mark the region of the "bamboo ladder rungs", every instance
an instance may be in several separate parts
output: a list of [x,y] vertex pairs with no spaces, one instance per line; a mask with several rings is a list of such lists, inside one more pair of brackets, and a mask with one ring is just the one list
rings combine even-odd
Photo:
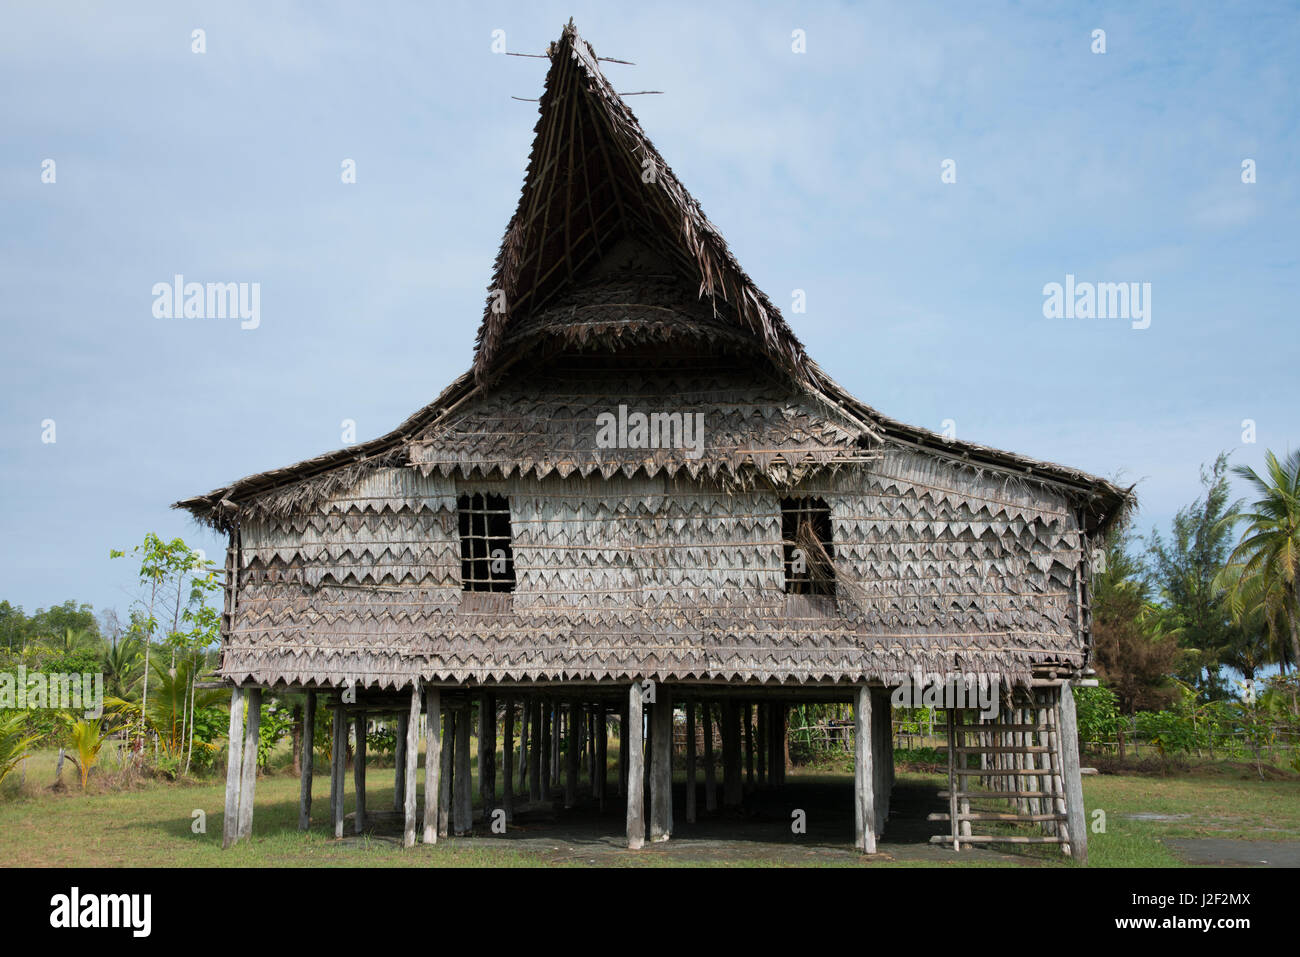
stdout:
[[[1006,836],[984,835],[963,835],[956,839],[958,843],[968,844],[979,843],[1036,844],[1057,844],[1068,843],[1063,839],[1056,836],[1040,836],[1010,835]],[[930,843],[941,844],[952,843],[954,839],[950,834],[931,836]]]
[[[958,814],[958,821],[993,821],[1035,823],[1046,821],[1061,821],[1066,820],[1066,815],[1058,814],[1019,814],[999,812],[972,812]],[[946,812],[933,812],[927,816],[927,821],[949,821],[951,816]]]
[[960,776],[1011,777],[1044,777],[1051,776],[1054,772],[1047,769],[1019,769],[997,768],[982,769],[966,768],[954,768],[953,773]]
[[1014,754],[1039,753],[1049,753],[1051,749],[1045,746],[990,746],[986,747],[956,747],[957,754]]
[[991,724],[978,725],[962,724],[953,726],[956,731],[981,732],[995,732],[1000,731],[1023,732],[1045,732],[1050,729],[1045,725],[1031,724]]
[[[1045,791],[958,791],[955,795],[959,798],[966,798],[1011,799],[1018,798],[1045,798],[1053,796],[1053,792]],[[949,792],[945,790],[939,792],[938,797],[945,799],[949,797]]]

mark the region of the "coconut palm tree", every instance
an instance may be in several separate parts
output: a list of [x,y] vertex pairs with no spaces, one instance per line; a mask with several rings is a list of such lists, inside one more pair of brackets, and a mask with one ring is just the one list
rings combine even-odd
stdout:
[[1246,480],[1258,497],[1249,510],[1232,517],[1237,521],[1247,523],[1242,538],[1229,558],[1229,564],[1241,564],[1241,579],[1260,576],[1258,587],[1264,601],[1268,602],[1288,631],[1292,662],[1300,662],[1300,451],[1293,452],[1281,462],[1272,451],[1267,451],[1264,477],[1248,466],[1235,466],[1233,472]]
[[140,679],[141,661],[141,643],[138,637],[127,636],[105,649],[101,660],[106,680],[106,691],[114,697],[125,698],[129,696]]
[[100,752],[105,742],[107,735],[103,728],[102,719],[88,720],[80,719],[70,722],[71,756],[80,774],[82,791],[85,790],[91,768],[97,763]]
[[83,629],[64,628],[62,635],[50,636],[43,639],[46,645],[63,656],[67,656],[77,651],[90,648],[94,645],[96,639],[87,631]]
[[1232,640],[1225,651],[1224,663],[1231,665],[1248,678],[1256,677],[1255,672],[1270,664],[1280,664],[1284,670],[1289,663],[1294,667],[1282,608],[1281,595],[1275,583],[1267,580],[1262,574],[1243,575],[1244,563],[1230,563],[1215,577],[1214,586],[1221,590],[1224,606],[1233,624]]
[[[187,702],[191,694],[190,675],[195,666],[193,662],[179,658],[175,668],[167,668],[156,660],[152,663],[153,677],[152,685],[154,693],[150,696],[147,706],[115,696],[105,696],[105,707],[126,716],[133,721],[139,721],[143,710],[144,723],[157,733],[160,745],[169,756],[182,754],[185,743],[185,726]],[[193,691],[192,708],[204,708],[222,701],[226,693],[219,690]]]

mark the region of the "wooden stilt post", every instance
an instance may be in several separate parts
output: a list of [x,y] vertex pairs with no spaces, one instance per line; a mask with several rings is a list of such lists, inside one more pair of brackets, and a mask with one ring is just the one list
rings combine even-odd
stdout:
[[768,749],[767,744],[769,736],[768,725],[768,706],[763,703],[758,703],[756,711],[756,749],[758,769],[757,778],[759,788],[766,788],[768,781],[767,771]]
[[955,709],[946,709],[948,752],[948,784],[949,810],[952,842],[954,851],[960,851],[960,825],[958,791],[967,787],[963,779],[956,774],[956,754],[957,740],[955,726],[958,714]]
[[247,839],[251,837],[258,758],[259,733],[262,698],[262,689],[255,687],[247,690],[248,712],[244,732],[238,818],[239,822],[238,839]]
[[452,828],[455,836],[468,835],[472,829],[472,791],[470,745],[472,713],[467,697],[463,710],[457,714],[453,780],[453,813]]
[[565,759],[564,806],[567,810],[575,806],[578,782],[581,714],[579,701],[571,700],[568,707],[568,736]]
[[367,743],[366,739],[367,719],[365,712],[357,712],[354,721],[356,743],[354,750],[354,786],[356,797],[356,808],[354,816],[354,833],[359,834],[364,833],[366,813],[366,763]]
[[871,721],[871,786],[873,798],[872,806],[874,814],[872,824],[874,833],[878,838],[884,829],[884,763],[883,759],[884,743],[882,736],[883,726],[881,712],[881,697],[879,689],[871,688],[870,693]]
[[228,735],[228,761],[223,824],[223,849],[237,842],[239,830],[238,826],[239,800],[242,771],[242,754],[245,692],[240,686],[233,686],[231,693]]
[[529,743],[527,757],[528,771],[527,776],[529,801],[541,801],[541,790],[540,773],[542,750],[542,737],[540,701],[536,696],[531,696],[528,703],[529,717],[528,737]]
[[404,793],[406,756],[405,751],[408,734],[408,716],[405,712],[398,716],[395,746],[394,791],[393,810],[400,813],[404,810],[405,802]]
[[587,760],[588,752],[588,733],[587,710],[586,706],[575,700],[570,707],[570,721],[576,725],[577,731],[577,749],[579,778],[584,773],[589,773],[589,765]]
[[483,811],[484,821],[491,817],[491,811],[499,806],[497,795],[497,703],[495,693],[489,692],[483,696],[481,706],[484,710],[484,725],[486,733],[485,739],[481,744],[481,754],[485,756],[486,765],[480,764],[480,776],[483,789]]
[[603,703],[597,706],[596,713],[595,731],[596,739],[597,791],[596,795],[599,810],[604,812],[608,778],[608,760],[607,756],[608,738],[608,722],[605,707]]
[[486,695],[481,693],[478,697],[476,738],[477,752],[476,768],[477,772],[478,796],[486,818],[488,805],[487,778],[488,760],[486,754],[487,732],[487,718]]
[[743,800],[741,775],[740,732],[739,710],[736,701],[730,697],[723,700],[722,736],[723,758],[723,807],[739,807]]
[[653,750],[651,758],[651,805],[650,838],[652,842],[668,841],[672,830],[672,762],[673,740],[673,707],[670,687],[662,682],[657,686],[656,701],[651,708],[651,719],[654,725],[652,738]]
[[[1023,772],[1027,770],[1026,766],[1024,749],[1025,743],[1025,735],[1023,731],[1017,731],[1012,734],[1014,746],[1019,750],[1013,755],[1017,776],[1017,793],[1022,793],[1030,790],[1029,781]],[[1016,813],[1023,815],[1030,814],[1028,797],[1019,796],[1016,801]],[[1025,724],[1024,713],[1021,709],[1017,708],[1012,711],[1014,723],[1021,725]]]
[[[651,778],[653,763],[653,755],[655,726],[652,717],[652,713],[646,714],[643,709],[644,760],[643,765],[643,794],[648,800],[652,800],[652,783]],[[653,709],[653,700],[649,703]]]
[[404,773],[404,816],[403,847],[413,847],[416,840],[417,816],[417,780],[419,753],[420,721],[422,703],[421,681],[417,678],[412,681],[407,727]]
[[743,707],[742,716],[743,720],[745,763],[745,782],[748,788],[753,788],[755,781],[753,720],[753,705],[747,701]]
[[876,853],[876,840],[874,794],[872,719],[872,708],[871,691],[865,683],[857,688],[854,712],[855,722],[855,846],[864,853]]
[[1070,682],[1066,681],[1059,688],[1058,708],[1060,713],[1059,728],[1059,748],[1062,759],[1061,766],[1065,796],[1066,830],[1068,834],[1071,857],[1081,864],[1087,864],[1087,830],[1082,790],[1076,707]]
[[628,769],[628,730],[629,716],[627,704],[623,702],[620,706],[619,753],[617,784],[617,789],[619,797],[625,797],[627,793]]
[[686,725],[686,778],[685,811],[686,822],[693,825],[696,821],[697,784],[696,777],[696,703],[688,699],[685,703]]
[[[1027,813],[1034,816],[1041,815],[1041,803],[1039,797],[1035,796],[1027,799],[1026,804]],[[1031,751],[1026,751],[1025,758],[1025,766],[1028,771],[1034,772],[1039,769],[1037,754]],[[1027,727],[1033,727],[1035,720],[1035,715],[1033,709],[1025,706],[1021,711],[1022,720]],[[1041,791],[1042,778],[1035,773],[1031,773],[1028,777],[1029,791]],[[1026,748],[1031,748],[1036,744],[1034,732],[1026,731],[1022,736],[1022,740]]]
[[769,773],[770,785],[780,787],[783,783],[783,777],[784,765],[783,760],[784,710],[785,706],[783,702],[777,701],[771,707],[771,757]]
[[786,757],[786,704],[783,700],[771,703],[771,751],[769,776],[771,787],[781,787],[785,784]]
[[707,812],[715,812],[717,808],[716,768],[714,755],[713,710],[711,702],[707,701],[701,703],[703,721],[702,726],[704,741],[704,774],[705,808]]
[[[958,786],[964,794],[957,800],[957,809],[959,817],[959,825],[954,823],[954,832],[963,837],[970,837],[972,833],[971,821],[967,818],[971,811],[969,792],[972,786],[970,776],[954,775]],[[977,742],[983,737],[991,738],[992,733],[955,729],[952,738],[957,748],[967,746],[972,742]],[[972,712],[969,718],[962,711],[950,711],[950,715],[965,722],[978,723],[981,719],[978,712]],[[952,756],[953,767],[965,767],[966,760],[964,755],[959,758],[955,750]],[[989,782],[996,788],[996,782]]]
[[346,752],[346,717],[341,700],[335,702],[332,719],[331,770],[331,825],[335,839],[343,838],[344,818],[344,791]]
[[561,786],[561,769],[560,765],[562,705],[561,700],[557,698],[553,702],[551,718],[551,744],[549,756],[551,787],[558,790]]
[[641,681],[633,681],[629,688],[627,717],[624,734],[627,769],[626,793],[627,797],[627,814],[626,818],[628,847],[633,850],[642,848],[645,840],[643,773],[642,712]]
[[314,768],[314,738],[317,704],[317,693],[310,689],[306,694],[306,702],[304,710],[304,723],[301,744],[300,767],[300,793],[299,830],[304,831],[309,829],[312,798],[312,787]]
[[427,716],[423,828],[422,843],[431,844],[436,843],[439,827],[439,817],[441,806],[442,749],[441,744],[441,726],[442,722],[440,692],[435,686],[425,690],[425,707]]
[[454,770],[454,759],[456,748],[456,712],[448,706],[443,712],[444,728],[442,747],[441,771],[438,792],[437,817],[437,837],[447,837],[450,832]]
[[[1039,745],[1049,750],[1042,752],[1042,770],[1051,772],[1038,778],[1044,785],[1040,788],[1048,795],[1042,799],[1042,809],[1044,814],[1054,815],[1059,813],[1056,797],[1059,793],[1059,765],[1054,752],[1054,738],[1050,729],[1045,690],[1034,690],[1036,709],[1037,723],[1041,730],[1036,733]],[[1049,836],[1058,836],[1060,832],[1057,819],[1044,821],[1044,833]]]
[[881,720],[882,727],[883,755],[885,763],[884,774],[884,808],[883,812],[885,821],[889,820],[895,771],[894,764],[894,737],[892,725],[892,705],[889,689],[883,689],[881,696],[882,703]]
[[777,735],[776,748],[776,765],[779,773],[778,780],[779,785],[783,787],[786,781],[789,759],[788,714],[788,704],[784,701],[778,703],[776,722]]
[[531,709],[532,700],[530,696],[525,696],[521,702],[520,713],[519,743],[517,760],[516,787],[520,795],[524,797],[528,792],[528,758],[530,747]]
[[[1008,753],[1004,750],[999,750],[996,756],[997,767],[1003,772],[999,777],[997,786],[999,790],[1008,791],[1012,790],[1012,784],[1006,772],[1009,766]],[[1009,743],[1006,730],[999,729],[995,736],[997,746],[1001,749],[1005,749]],[[1004,708],[999,715],[999,721],[1004,724],[1010,722]]]
[[1059,688],[1048,690],[1049,705],[1047,710],[1049,733],[1049,745],[1054,763],[1052,774],[1055,811],[1063,820],[1058,821],[1057,833],[1062,840],[1062,849],[1068,856],[1073,856],[1073,850],[1070,844],[1068,795],[1060,722],[1061,722]]
[[587,744],[587,752],[588,776],[591,789],[591,796],[595,799],[599,797],[596,770],[597,751],[596,742],[596,722],[597,706],[589,706],[586,711],[585,721]]
[[514,750],[514,700],[512,695],[506,695],[503,702],[505,721],[504,720],[503,769],[504,773],[502,805],[506,821],[511,822],[513,818],[515,757]]
[[871,728],[875,733],[876,751],[871,760],[871,767],[876,776],[876,836],[883,835],[889,815],[889,754],[893,749],[893,737],[889,728],[889,693],[883,688],[875,688],[874,693],[876,710],[871,719]]
[[539,800],[550,802],[553,777],[553,745],[554,723],[551,716],[551,699],[545,699],[540,705],[540,717],[541,745],[538,756],[539,770],[538,786],[539,790]]

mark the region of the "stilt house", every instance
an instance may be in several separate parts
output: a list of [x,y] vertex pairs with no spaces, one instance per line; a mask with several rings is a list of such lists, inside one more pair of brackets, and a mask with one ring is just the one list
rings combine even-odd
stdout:
[[[481,828],[512,817],[525,801],[624,801],[629,847],[672,833],[674,728],[685,728],[685,821],[696,818],[697,750],[711,749],[720,724],[722,807],[741,803],[757,756],[759,786],[783,785],[787,710],[797,702],[842,702],[855,709],[856,782],[850,801],[858,848],[871,853],[887,818],[893,771],[889,698],[896,688],[995,689],[994,711],[981,714],[947,700],[950,781],[936,808],[937,840],[958,848],[998,836],[972,833],[971,800],[1005,800],[1029,830],[1016,839],[1057,843],[1078,857],[1086,846],[1070,683],[1088,679],[1090,557],[1131,493],[1076,470],[943,437],[887,418],[845,392],[809,357],[778,309],[751,280],[606,79],[593,50],[569,24],[553,45],[523,191],[498,255],[471,369],[391,433],[177,503],[230,537],[219,677],[233,689],[225,842],[251,833],[258,719],[263,693],[307,692],[301,824],[310,825],[313,715],[318,704],[333,709],[330,826],[344,833],[344,740],[373,716],[401,714],[396,793],[408,844],[472,830],[471,721],[478,727]],[[365,733],[356,736],[356,827],[365,827]],[[420,738],[425,742],[422,806],[418,801]],[[706,755],[707,800],[714,800],[712,754]],[[620,743],[614,769],[608,768],[606,738]]]

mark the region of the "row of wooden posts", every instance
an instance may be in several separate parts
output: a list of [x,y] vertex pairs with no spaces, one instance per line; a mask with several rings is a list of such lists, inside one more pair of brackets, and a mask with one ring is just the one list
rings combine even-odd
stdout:
[[[596,685],[566,691],[527,689],[509,692],[414,686],[398,715],[393,808],[404,816],[403,844],[413,846],[419,825],[424,843],[435,843],[440,836],[469,834],[472,828],[471,725],[477,703],[478,789],[485,823],[512,822],[517,798],[546,803],[561,797],[566,809],[579,803],[580,772],[585,769],[592,799],[603,812],[610,789],[607,751],[610,719],[618,717],[619,755],[613,792],[626,799],[627,846],[668,839],[673,829],[672,784],[675,709],[682,707],[685,719],[685,820],[696,822],[699,765],[703,765],[704,810],[724,809],[741,805],[745,786],[780,787],[786,779],[788,700],[746,697],[729,690],[639,682],[616,686]],[[855,693],[855,830],[858,849],[871,853],[886,818],[893,775],[889,701],[884,690],[860,686]],[[371,716],[391,716],[400,705],[397,698],[359,695],[351,704],[334,694],[330,778],[330,818],[336,839],[344,835],[344,791],[349,720],[355,725],[354,777],[356,834],[366,829],[366,728]],[[262,689],[232,689],[224,847],[251,835]],[[310,827],[317,691],[308,691],[303,723],[299,829]],[[423,818],[417,822],[416,786],[422,712],[426,719]],[[497,798],[498,718],[504,726],[501,798]],[[722,780],[718,788],[715,741],[720,745]],[[516,717],[521,731],[516,749]]]

